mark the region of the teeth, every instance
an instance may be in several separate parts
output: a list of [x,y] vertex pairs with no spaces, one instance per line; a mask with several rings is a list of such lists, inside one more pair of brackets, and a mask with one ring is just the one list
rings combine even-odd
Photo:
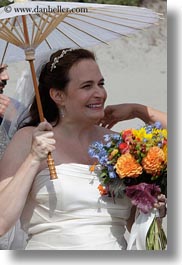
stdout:
[[98,108],[102,107],[102,104],[89,104],[88,107],[91,108]]

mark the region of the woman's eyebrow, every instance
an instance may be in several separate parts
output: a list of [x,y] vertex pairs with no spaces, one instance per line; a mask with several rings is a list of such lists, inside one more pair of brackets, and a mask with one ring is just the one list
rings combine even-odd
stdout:
[[102,79],[98,82],[105,82],[105,79],[104,78],[100,78]]
[[[92,80],[85,80],[87,81],[83,81],[82,85],[84,83],[91,83],[95,81]],[[102,78],[97,82],[104,82],[105,81],[104,78]]]
[[84,81],[80,84],[82,85],[86,84],[90,84],[94,82],[93,80],[86,80],[88,81]]
[[[92,84],[95,82],[92,80],[88,80],[81,82],[80,86],[81,85],[82,86],[88,84]],[[103,77],[98,81],[98,83],[103,82],[105,81]]]

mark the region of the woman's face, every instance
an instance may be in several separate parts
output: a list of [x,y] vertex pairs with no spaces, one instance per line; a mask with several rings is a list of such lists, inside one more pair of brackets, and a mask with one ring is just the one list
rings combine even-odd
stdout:
[[89,59],[85,59],[72,66],[69,72],[70,81],[67,86],[64,103],[65,111],[65,118],[67,117],[72,120],[87,121],[97,121],[104,117],[104,104],[107,97],[107,94],[104,87],[104,79],[97,64],[94,60]]

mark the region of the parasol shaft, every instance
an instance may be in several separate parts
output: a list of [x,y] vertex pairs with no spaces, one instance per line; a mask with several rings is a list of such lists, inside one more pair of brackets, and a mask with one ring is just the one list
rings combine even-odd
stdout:
[[29,60],[29,63],[31,71],[33,83],[35,92],[36,99],[38,111],[39,113],[40,121],[43,122],[44,120],[44,116],[42,106],[39,92],[38,87],[37,81],[36,78],[36,74],[34,65],[33,60]]
[[[44,121],[44,117],[43,112],[41,101],[37,83],[35,69],[34,65],[33,60],[29,60],[30,67],[33,81],[33,83],[35,91],[36,100],[39,114],[40,120],[42,122]],[[48,153],[47,161],[50,173],[50,180],[57,179],[57,176],[54,161],[52,157],[51,153]]]
[[[35,69],[34,64],[34,50],[32,54],[32,50],[28,50],[26,55],[26,59],[29,63],[31,71],[32,78],[35,92],[36,99],[38,111],[41,123],[42,122],[44,121],[44,116],[42,106],[37,82]],[[57,176],[54,161],[50,152],[48,154],[47,161],[49,169],[50,175],[50,179],[52,180],[57,178]],[[28,32],[26,20],[26,16],[22,16],[23,27],[25,39],[25,43],[27,44],[27,47],[30,47],[30,44]],[[26,51],[25,52],[26,54]]]

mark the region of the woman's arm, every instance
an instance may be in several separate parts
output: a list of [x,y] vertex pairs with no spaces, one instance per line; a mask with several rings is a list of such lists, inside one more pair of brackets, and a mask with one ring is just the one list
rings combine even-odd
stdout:
[[0,163],[0,236],[6,233],[14,224],[21,214],[22,210],[24,206],[34,178],[38,172],[41,162],[47,158],[48,152],[52,152],[55,148],[55,141],[53,138],[52,126],[46,122],[43,122],[35,129],[32,136],[32,129],[28,128],[25,128],[17,132],[13,139],[10,143]]
[[161,124],[163,128],[167,128],[167,113],[160,111],[149,106],[145,106],[140,104],[134,104],[133,109],[133,115],[137,118],[138,118],[142,119],[145,123],[149,124],[156,123],[154,122],[159,121]]
[[105,116],[102,120],[101,123],[103,127],[111,128],[112,127],[117,123],[121,121],[128,120],[136,118],[138,118],[142,120],[147,124],[151,124],[157,121],[161,122],[163,128],[167,128],[167,114],[164,112],[162,112],[151,107],[140,104],[132,103],[124,103],[126,104],[111,105],[106,107],[105,110]]

